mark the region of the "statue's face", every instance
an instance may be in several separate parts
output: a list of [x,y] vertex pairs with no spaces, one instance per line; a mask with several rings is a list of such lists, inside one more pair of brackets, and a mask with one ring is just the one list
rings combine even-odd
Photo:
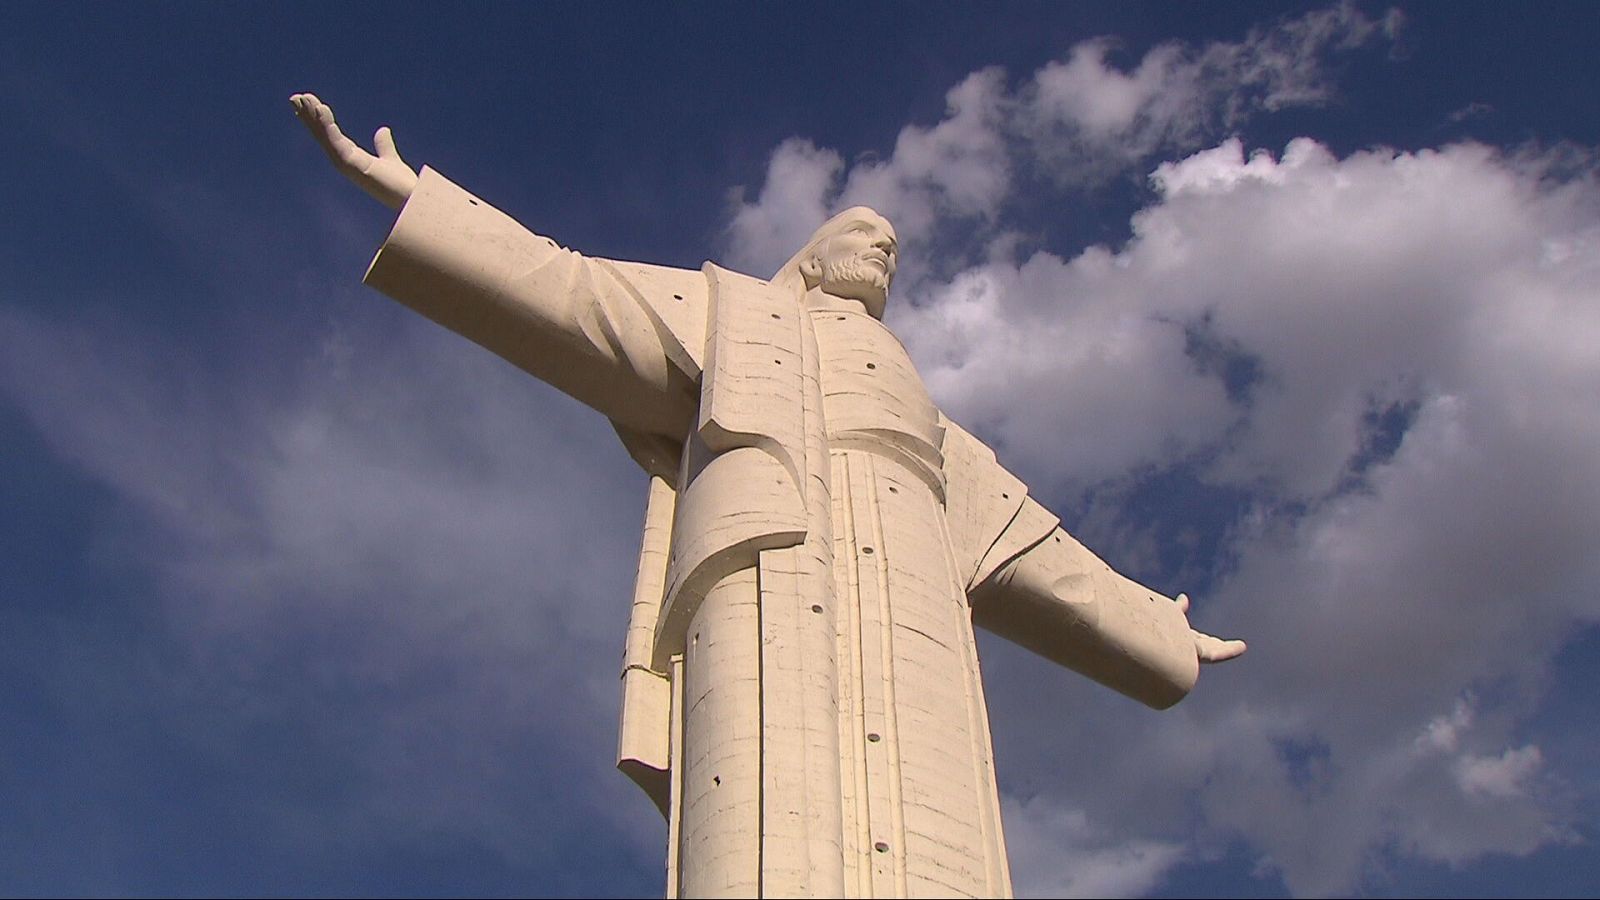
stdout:
[[870,216],[847,222],[842,231],[826,239],[819,249],[817,260],[821,270],[818,285],[825,293],[859,301],[873,317],[882,318],[889,288],[896,270],[898,245],[892,226],[880,216]]

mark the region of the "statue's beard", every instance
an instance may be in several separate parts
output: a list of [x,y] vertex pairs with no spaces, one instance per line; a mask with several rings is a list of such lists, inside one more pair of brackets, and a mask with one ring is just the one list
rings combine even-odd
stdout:
[[819,284],[824,292],[838,296],[861,301],[874,316],[881,316],[885,304],[890,281],[889,275],[860,257],[852,257],[841,261],[824,260]]

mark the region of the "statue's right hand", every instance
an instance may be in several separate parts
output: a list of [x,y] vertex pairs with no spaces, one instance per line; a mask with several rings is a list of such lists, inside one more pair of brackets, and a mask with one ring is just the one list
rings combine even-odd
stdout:
[[343,134],[336,124],[331,108],[309,93],[300,93],[289,98],[297,116],[312,134],[340,172],[368,193],[391,208],[399,208],[410,195],[418,180],[417,174],[399,156],[390,129],[386,127],[379,128],[374,137],[376,156],[367,152]]
[[[1238,657],[1246,651],[1247,645],[1243,640],[1225,640],[1190,628],[1194,641],[1199,663],[1213,663],[1222,662]],[[1186,616],[1190,605],[1190,600],[1186,594],[1180,593],[1175,599],[1181,612]]]

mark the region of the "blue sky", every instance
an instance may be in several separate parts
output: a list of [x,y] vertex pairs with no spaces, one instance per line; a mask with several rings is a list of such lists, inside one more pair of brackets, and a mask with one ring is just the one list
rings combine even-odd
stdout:
[[1252,642],[1244,660],[1206,671],[1193,698],[1157,715],[992,639],[981,643],[1016,886],[1029,895],[1590,895],[1598,892],[1594,683],[1600,669],[1600,192],[1596,6],[1139,4],[572,7],[546,4],[440,7],[7,4],[0,12],[0,152],[8,175],[0,264],[0,894],[652,894],[661,891],[664,829],[649,802],[612,769],[617,674],[645,485],[602,419],[358,284],[393,215],[338,178],[293,118],[287,96],[315,90],[361,143],[387,123],[409,162],[430,165],[538,231],[591,254],[694,267],[707,258],[766,275],[831,211],[864,201],[897,223],[903,257],[889,316],[945,411],[984,437],[1084,541],[1121,569],[1166,592],[1189,591],[1199,627]]

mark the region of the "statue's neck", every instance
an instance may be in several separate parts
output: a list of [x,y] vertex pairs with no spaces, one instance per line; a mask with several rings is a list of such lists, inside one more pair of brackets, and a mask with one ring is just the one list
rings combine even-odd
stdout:
[[811,288],[806,293],[803,299],[804,307],[808,310],[855,312],[872,315],[872,311],[860,300],[839,296],[825,292],[820,288]]

